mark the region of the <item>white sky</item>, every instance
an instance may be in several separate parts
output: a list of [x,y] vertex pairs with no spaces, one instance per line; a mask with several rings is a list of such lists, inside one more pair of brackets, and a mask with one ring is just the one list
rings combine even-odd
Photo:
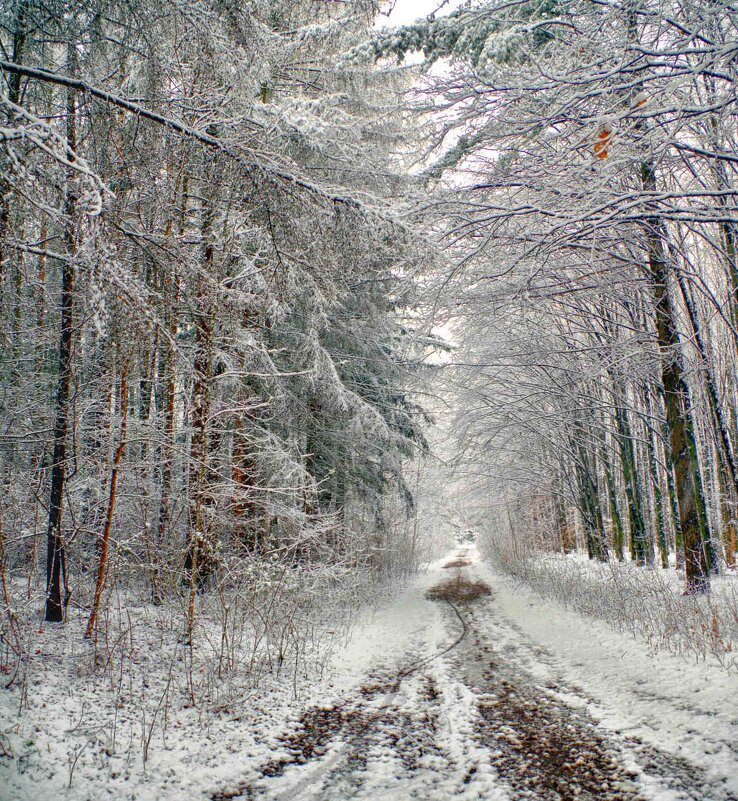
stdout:
[[442,16],[459,7],[465,0],[448,0],[444,2],[440,0],[390,0],[386,5],[392,9],[388,17],[385,13],[378,16],[376,27],[398,26],[411,23],[438,10],[438,15]]

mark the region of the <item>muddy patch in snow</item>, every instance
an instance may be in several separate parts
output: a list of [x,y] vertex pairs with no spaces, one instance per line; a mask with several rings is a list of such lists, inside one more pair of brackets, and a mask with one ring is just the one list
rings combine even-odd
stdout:
[[470,579],[460,573],[459,575],[441,582],[432,587],[427,591],[426,596],[429,600],[442,601],[453,603],[468,603],[490,595],[492,591],[488,584],[480,580]]
[[[435,736],[439,726],[439,692],[432,675],[397,676],[372,674],[359,689],[357,696],[334,705],[311,708],[305,711],[292,730],[281,737],[276,747],[279,756],[259,767],[259,778],[232,790],[221,791],[212,796],[212,801],[229,801],[233,799],[281,798],[287,788],[272,782],[304,769],[304,779],[300,783],[301,789],[311,785],[320,799],[351,798],[360,791],[368,776],[369,762],[394,762],[403,773],[416,774],[427,766],[428,758],[443,757]],[[415,702],[409,705],[393,703],[402,684],[411,686],[402,688]]]
[[490,750],[490,759],[498,774],[515,789],[531,792],[533,797],[550,801],[567,801],[577,799],[619,801],[642,801],[634,781],[638,774],[627,772],[620,763],[617,752],[595,730],[595,724],[572,709],[547,697],[539,691],[516,680],[500,678],[494,670],[484,672],[488,692],[480,692],[478,734]]
[[693,801],[730,801],[731,797],[720,787],[711,784],[704,771],[685,760],[630,739],[619,738],[604,729],[588,714],[586,701],[575,688],[567,688],[554,681],[539,683],[507,648],[497,646],[476,618],[482,614],[486,624],[496,613],[490,604],[483,609],[469,608],[466,615],[471,635],[454,654],[454,661],[461,676],[476,697],[478,716],[475,735],[489,752],[490,764],[500,778],[522,797],[544,801],[644,801],[652,796],[649,790],[655,786],[668,790],[669,797]]

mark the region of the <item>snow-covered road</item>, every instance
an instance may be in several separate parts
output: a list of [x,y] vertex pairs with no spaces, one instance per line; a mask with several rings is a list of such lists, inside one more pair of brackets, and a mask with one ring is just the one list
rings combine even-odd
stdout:
[[[242,783],[212,792],[213,801],[237,798],[299,801],[488,799],[580,799],[734,801],[738,798],[738,680],[714,666],[692,664],[670,655],[649,655],[645,645],[537,599],[490,572],[472,548],[455,554],[471,564],[443,569],[444,559],[374,614],[367,616],[350,645],[337,655],[332,684],[316,695],[298,719],[274,734],[268,758],[249,759]],[[493,593],[469,603],[427,600],[426,591],[451,576],[486,582]]]
[[[130,655],[113,683],[84,668],[86,655],[79,622],[38,635],[46,651],[36,658],[27,687],[15,686],[0,698],[0,801],[223,801],[227,799],[262,799],[266,801],[410,801],[552,799],[675,801],[738,801],[738,677],[715,665],[691,662],[670,654],[650,654],[646,644],[535,596],[492,572],[473,548],[452,554],[386,594],[382,603],[361,613],[350,642],[338,649],[321,673],[265,676],[260,686],[231,684],[194,706],[182,679],[181,645],[167,661],[157,658],[157,626],[138,626]],[[428,599],[429,589],[457,580],[484,583],[491,592],[470,602]],[[461,567],[443,567],[460,556],[469,563]],[[193,670],[192,680],[206,681],[208,673]]]

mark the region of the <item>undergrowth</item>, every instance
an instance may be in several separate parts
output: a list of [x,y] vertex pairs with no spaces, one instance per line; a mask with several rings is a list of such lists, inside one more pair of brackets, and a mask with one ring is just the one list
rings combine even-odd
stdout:
[[517,543],[491,538],[486,542],[488,554],[498,569],[526,585],[542,597],[552,599],[581,614],[602,620],[615,629],[646,641],[654,652],[663,650],[697,660],[714,660],[729,671],[738,671],[738,583],[731,578],[714,582],[711,592],[702,596],[684,595],[681,577],[674,571],[640,567],[630,562],[591,562],[563,556],[537,553]]

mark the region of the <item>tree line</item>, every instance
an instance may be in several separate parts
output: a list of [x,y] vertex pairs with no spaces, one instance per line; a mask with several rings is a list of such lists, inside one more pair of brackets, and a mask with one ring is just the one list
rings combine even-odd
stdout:
[[76,595],[88,614],[87,636],[94,636],[113,556],[141,579],[154,604],[174,594],[187,598],[187,638],[192,637],[197,593],[255,560],[273,560],[305,570],[318,563],[381,568],[410,557],[396,524],[413,506],[402,463],[424,448],[423,417],[407,381],[424,350],[410,311],[425,249],[391,209],[408,184],[392,155],[404,148],[405,124],[393,104],[405,71],[368,69],[337,56],[368,37],[376,10],[373,3],[258,2],[239,6],[212,0],[197,3],[13,0],[0,9],[0,281],[0,469],[3,485],[0,525],[0,568],[7,612],[3,634],[13,629],[12,576],[35,576],[45,563],[45,620],[61,621]]
[[670,552],[685,569],[687,593],[705,592],[712,571],[736,563],[738,274],[736,259],[736,83],[738,11],[731,2],[666,0],[542,0],[511,4],[488,0],[378,36],[360,51],[365,59],[401,59],[412,50],[424,51],[428,78],[413,94],[414,107],[429,124],[422,172],[436,193],[417,212],[438,234],[454,261],[442,284],[447,323],[459,345],[453,366],[460,456],[477,496],[508,508],[512,524],[548,546],[571,551],[577,534],[593,559],[630,557],[639,564],[668,564]]

